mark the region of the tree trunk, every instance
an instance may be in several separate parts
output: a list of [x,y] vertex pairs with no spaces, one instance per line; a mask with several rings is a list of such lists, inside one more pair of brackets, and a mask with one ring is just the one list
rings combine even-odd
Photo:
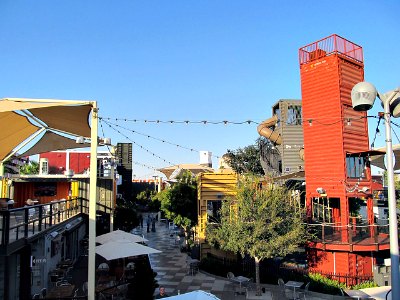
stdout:
[[260,278],[260,274],[259,267],[260,259],[257,257],[255,257],[255,268],[256,286],[256,296],[261,296],[262,292],[261,291]]

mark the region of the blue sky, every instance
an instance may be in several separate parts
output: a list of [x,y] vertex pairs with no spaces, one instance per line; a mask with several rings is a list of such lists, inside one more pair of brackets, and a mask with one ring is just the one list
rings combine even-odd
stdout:
[[[172,163],[197,163],[199,159],[198,149],[212,151],[214,167],[218,164],[217,156],[223,155],[227,149],[236,149],[254,143],[258,136],[255,124],[234,125],[168,124],[137,122],[122,120],[224,121],[239,122],[249,120],[259,122],[271,116],[271,106],[279,99],[301,99],[298,48],[335,33],[364,47],[365,79],[373,83],[382,93],[400,86],[399,1],[244,1],[145,1],[123,0],[113,1],[83,0],[1,0],[0,5],[0,98],[13,97],[98,100],[101,117],[115,119],[123,136],[103,123],[104,135],[112,138],[113,143],[133,141],[134,174],[139,178],[151,177],[156,171],[143,165],[160,168]],[[370,121],[370,131],[375,132],[376,119]],[[369,114],[374,116],[380,107],[376,104]],[[384,140],[381,136],[375,146],[384,146]],[[393,135],[394,144],[400,143]]]

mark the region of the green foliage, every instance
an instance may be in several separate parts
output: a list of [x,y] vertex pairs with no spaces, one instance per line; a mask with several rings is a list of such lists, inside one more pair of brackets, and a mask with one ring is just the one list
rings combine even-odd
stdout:
[[363,282],[359,284],[352,286],[352,289],[356,290],[360,289],[369,288],[378,287],[378,283],[377,285],[374,281],[367,281]]
[[284,188],[273,186],[260,189],[260,180],[251,176],[247,176],[240,181],[236,193],[238,199],[231,199],[223,201],[221,211],[221,223],[216,227],[207,226],[207,238],[211,244],[218,243],[221,249],[240,253],[243,256],[247,254],[254,258],[259,258],[260,260],[282,256],[295,252],[301,244],[305,242],[306,231],[300,211],[296,211],[294,206],[289,203],[289,196]]
[[260,151],[258,145],[250,145],[243,148],[239,148],[236,150],[228,150],[226,155],[228,164],[236,173],[240,174],[244,174],[248,173],[256,175],[264,175],[264,172],[260,162]]
[[271,185],[263,187],[259,179],[253,176],[245,176],[239,181],[236,193],[236,199],[228,199],[222,202],[222,206],[220,211],[221,219],[219,226],[211,225],[206,227],[206,235],[209,242],[213,246],[218,245],[220,249],[239,253],[244,257],[246,254],[255,259],[256,267],[256,273],[255,275],[258,295],[260,292],[260,281],[259,262],[265,259],[274,258],[279,256],[283,257],[298,250],[298,247],[303,244],[306,239],[306,228],[302,218],[302,212],[290,203],[288,192],[283,188]]
[[23,175],[28,175],[39,174],[39,166],[38,162],[34,161],[28,161],[30,162],[26,164],[21,166],[20,169],[20,174]]
[[355,217],[359,216],[359,213],[361,206],[364,202],[363,200],[356,198],[354,198],[349,201],[349,209],[350,215]]
[[190,172],[185,172],[178,178],[178,182],[173,185],[170,189],[166,189],[154,196],[154,200],[161,202],[161,209],[164,213],[166,218],[173,221],[177,225],[188,229],[197,223],[197,185],[195,180],[192,176]]
[[330,279],[320,274],[316,273],[309,273],[308,276],[310,283],[310,290],[321,293],[335,295],[339,295],[341,294],[340,289],[342,288],[346,288],[346,285],[335,280]]
[[118,202],[114,213],[114,226],[119,229],[128,232],[139,225],[139,219],[135,208],[134,205],[129,202]]
[[159,286],[157,282],[156,277],[157,273],[152,270],[150,265],[143,261],[135,262],[135,275],[132,279],[128,280],[129,284],[128,287],[128,291],[126,297],[128,299],[137,299],[148,300],[153,299],[153,295],[156,288]]
[[161,203],[158,199],[153,196],[151,199],[151,200],[148,205],[149,211],[156,212],[158,212],[159,211],[161,207]]

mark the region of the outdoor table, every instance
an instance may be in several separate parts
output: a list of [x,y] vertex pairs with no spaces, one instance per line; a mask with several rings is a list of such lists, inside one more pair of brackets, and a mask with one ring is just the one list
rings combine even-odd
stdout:
[[57,286],[55,287],[47,293],[46,298],[63,298],[72,296],[73,293],[75,288],[75,285],[64,285],[60,286]]
[[371,296],[360,290],[343,289],[343,290],[346,294],[352,298],[359,299],[368,298]]
[[197,259],[189,258],[187,261],[187,262],[189,266],[189,271],[192,276],[193,276],[196,271],[198,268],[200,261]]
[[231,280],[237,283],[239,283],[240,294],[241,292],[242,294],[242,284],[247,283],[250,281],[250,278],[249,278],[242,276],[236,276],[232,278],[231,279]]
[[97,287],[96,288],[96,293],[99,293],[104,295],[104,296],[108,295],[109,297],[110,295],[113,300],[113,296],[117,295],[120,291],[117,286],[107,287],[103,287],[99,286]]
[[285,284],[286,287],[293,288],[293,299],[297,299],[296,294],[296,288],[300,288],[304,283],[305,282],[289,281]]

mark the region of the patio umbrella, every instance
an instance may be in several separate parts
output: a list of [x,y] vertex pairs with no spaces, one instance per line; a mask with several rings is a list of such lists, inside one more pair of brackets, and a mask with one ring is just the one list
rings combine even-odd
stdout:
[[108,260],[111,260],[133,256],[143,255],[157,253],[162,253],[159,250],[146,246],[136,243],[131,242],[124,240],[120,241],[111,241],[101,245],[96,246],[96,253]]
[[360,289],[360,290],[364,292],[370,296],[374,299],[379,300],[391,300],[392,298],[391,292],[386,299],[386,294],[391,290],[391,286],[381,286],[379,287],[368,288]]
[[195,291],[194,291],[179,295],[168,297],[168,299],[175,300],[219,300],[221,299],[212,294],[201,290],[197,290]]
[[127,241],[137,243],[149,241],[143,237],[136,235],[120,230],[116,230],[96,237],[96,243],[104,244],[111,241]]

